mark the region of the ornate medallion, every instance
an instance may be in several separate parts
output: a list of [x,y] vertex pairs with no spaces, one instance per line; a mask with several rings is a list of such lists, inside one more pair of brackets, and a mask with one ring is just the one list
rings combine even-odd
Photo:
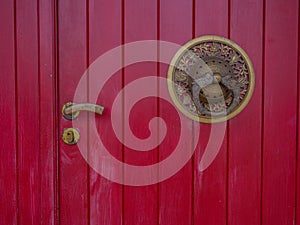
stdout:
[[168,76],[168,87],[173,101],[180,111],[193,120],[206,123],[212,123],[225,121],[235,116],[243,110],[250,100],[253,91],[255,79],[252,63],[246,53],[236,44],[230,40],[217,36],[204,36],[192,40],[183,46],[175,55],[169,67]]

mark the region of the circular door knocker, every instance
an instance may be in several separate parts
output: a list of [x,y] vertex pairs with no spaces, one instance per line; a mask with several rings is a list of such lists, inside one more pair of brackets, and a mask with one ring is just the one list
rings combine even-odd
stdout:
[[232,118],[241,112],[248,103],[252,95],[254,87],[255,78],[253,66],[247,54],[235,43],[223,37],[215,36],[203,36],[192,40],[179,49],[173,58],[169,67],[168,76],[168,88],[173,101],[183,114],[196,121],[207,123],[213,123],[225,121]]

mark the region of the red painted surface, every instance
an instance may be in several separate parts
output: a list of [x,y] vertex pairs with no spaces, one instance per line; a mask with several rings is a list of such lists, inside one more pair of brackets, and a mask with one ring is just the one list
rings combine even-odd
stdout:
[[40,113],[39,122],[40,130],[40,154],[39,158],[40,164],[40,191],[41,213],[40,221],[44,224],[55,224],[57,214],[56,210],[58,202],[57,198],[58,194],[57,189],[57,166],[56,168],[58,154],[57,153],[57,141],[56,143],[57,134],[56,125],[58,122],[56,115],[57,111],[56,105],[50,104],[56,101],[56,78],[55,74],[56,52],[56,46],[53,38],[56,18],[54,16],[55,10],[55,6],[51,0],[44,0],[39,2],[39,62],[39,69],[40,77],[39,81],[40,87],[39,95]]
[[[79,80],[87,67],[86,27],[87,23],[86,15],[87,7],[85,1],[76,0],[58,1],[58,75],[58,93],[59,105],[58,109],[59,127],[59,135],[61,135],[64,129],[72,126],[72,122],[63,118],[60,112],[63,105],[67,102],[72,101],[75,89]],[[88,224],[89,218],[89,167],[82,157],[76,145],[71,146],[65,145],[60,137],[59,140],[59,157],[58,161],[59,181],[59,220],[61,225],[72,224]],[[87,121],[87,115],[85,112],[80,115],[80,119]],[[82,99],[87,100],[87,93],[82,93]],[[81,131],[81,135],[87,135],[87,131]]]
[[261,171],[262,167],[261,162],[262,146],[262,94],[263,64],[262,60],[263,54],[263,23],[264,19],[263,14],[263,2],[261,1],[255,4],[251,1],[241,1],[233,0],[231,8],[230,27],[230,38],[235,41],[239,42],[240,46],[248,51],[247,53],[255,66],[256,80],[256,84],[253,96],[251,102],[248,106],[246,111],[237,116],[237,119],[229,121],[228,154],[228,165],[227,169],[228,177],[228,223],[233,225],[242,224],[248,225],[253,224],[260,224],[261,210]]
[[[220,150],[212,165],[205,172],[198,172],[199,164],[207,144],[211,129],[211,125],[201,124],[200,129],[199,143],[195,152],[194,167],[194,191],[195,195],[194,202],[194,223],[203,225],[208,224],[226,224],[227,206],[227,197],[226,193],[227,189],[227,138],[228,133],[226,132],[224,140]],[[228,17],[229,13],[228,4],[230,2],[219,0],[214,0],[209,2],[204,0],[203,2],[195,1],[195,15],[194,24],[195,36],[199,36],[203,35],[212,34],[228,37]]]
[[[263,167],[262,174],[263,178],[262,183],[262,213],[263,215],[262,222],[266,224],[290,224],[294,223],[295,217],[295,201],[296,151],[297,132],[300,130],[296,127],[297,121],[297,78],[298,48],[294,48],[298,43],[297,34],[298,36],[299,1],[267,1],[265,11],[265,36],[264,43],[265,47],[264,56],[264,94],[263,135]],[[297,223],[299,223],[299,218],[296,217]],[[279,57],[273,57],[279,53]],[[289,76],[280,75],[285,74]]]
[[0,56],[0,67],[2,71],[0,78],[1,87],[0,92],[0,106],[1,114],[5,115],[1,122],[1,132],[0,157],[0,205],[6,207],[1,207],[0,214],[0,220],[9,224],[17,224],[17,210],[16,210],[18,203],[17,189],[18,185],[17,180],[17,156],[16,152],[17,144],[17,131],[16,102],[16,89],[15,84],[16,80],[15,75],[15,46],[14,39],[15,35],[14,24],[14,6],[13,2],[6,1],[0,9]]
[[[158,9],[156,1],[149,1],[131,0],[133,1],[124,2],[123,15],[123,36],[125,44],[135,41],[144,40],[153,40],[157,39],[157,19]],[[139,224],[156,224],[158,221],[158,185],[150,185],[152,186],[137,187],[124,186],[123,207],[123,221],[124,225]],[[141,137],[145,138],[149,135],[149,131],[146,125],[150,119],[158,115],[157,100],[153,98],[149,98],[139,103],[136,108],[134,119],[130,120],[130,124],[134,129],[132,130]],[[157,73],[157,67],[156,63],[148,62],[142,62],[128,66],[124,70],[124,86],[128,85],[128,83],[143,76],[156,75]],[[144,165],[156,163],[158,155],[156,149],[151,150],[152,154],[137,152],[125,146],[124,151],[124,161],[136,165]],[[124,95],[124,110],[128,110],[128,103],[125,90]],[[127,56],[128,58],[126,46],[124,49],[125,60]],[[153,89],[158,89],[156,85]],[[125,134],[129,130],[124,130]],[[157,142],[155,138],[153,142]],[[123,173],[126,173],[125,168]],[[126,120],[124,123],[128,123]],[[155,177],[157,174],[153,174]]]
[[[191,159],[179,172],[170,179],[159,184],[159,220],[161,224],[184,224],[188,225],[192,224],[193,216],[193,163]],[[168,0],[166,1],[160,1],[160,7],[159,40],[168,41],[180,44],[184,43],[191,39],[193,34],[193,27],[192,23],[193,19],[193,13],[191,13],[193,8],[193,2],[189,0],[184,2]],[[159,147],[160,160],[165,159],[176,146],[177,140],[175,137],[179,137],[180,133],[180,119],[174,109],[172,104],[166,102],[161,100],[159,103],[159,116],[163,118],[166,122],[170,131],[166,137],[166,142]],[[159,64],[160,74],[161,77],[166,77],[168,65],[164,64]],[[192,151],[192,139],[187,141],[186,151]],[[193,121],[189,125],[190,129],[193,129]],[[167,88],[166,86],[160,86],[160,93],[162,89]],[[179,15],[174,17],[169,15]],[[171,113],[175,116],[170,116]]]
[[[40,0],[29,1],[11,0],[2,2],[0,9],[0,110],[1,114],[0,175],[0,225],[16,224],[113,224],[148,224],[251,225],[298,225],[300,213],[299,175],[299,85],[299,2],[295,0],[288,1],[230,0],[144,1],[138,0],[126,1],[66,0],[62,1]],[[87,67],[98,57],[107,51],[124,43],[147,39],[156,39],[175,42],[181,45],[193,38],[206,34],[215,34],[228,37],[239,44],[248,54],[254,65],[256,76],[256,84],[252,100],[240,115],[227,122],[227,131],[221,150],[211,166],[203,172],[199,172],[198,167],[210,133],[210,125],[200,124],[200,140],[193,157],[176,175],[161,183],[143,187],[122,186],[103,178],[87,165],[76,146],[65,145],[61,140],[62,131],[73,123],[62,118],[61,109],[65,103],[72,100],[78,82]],[[149,135],[148,121],[155,116],[163,117],[170,130],[164,142],[158,147],[147,153],[138,153],[123,145],[114,135],[110,119],[112,104],[119,91],[133,80],[150,75],[165,77],[168,66],[160,63],[142,62],[119,71],[106,83],[97,101],[105,107],[105,113],[96,119],[98,131],[105,145],[117,159],[136,165],[150,164],[165,158],[174,149],[179,123],[173,105],[157,98],[148,98],[141,101],[133,108],[130,124],[136,136],[144,138]],[[88,113],[82,113],[78,119],[91,123]],[[94,142],[90,139],[85,146],[88,150],[94,147]],[[80,131],[81,136],[89,137],[90,129]],[[89,91],[82,95],[82,101],[89,101]],[[124,111],[128,108],[124,91]],[[199,123],[191,122],[190,128],[194,129]],[[156,86],[158,95],[164,86]],[[122,63],[122,54],[116,60]],[[187,146],[187,151],[192,151],[191,147]],[[160,56],[159,47],[156,55]]]
[[18,169],[18,182],[19,184],[17,188],[18,192],[19,221],[26,221],[31,224],[38,224],[41,213],[41,208],[36,206],[40,204],[40,193],[41,189],[40,182],[41,173],[40,168],[40,138],[26,138],[26,136],[31,137],[40,137],[39,110],[39,97],[37,93],[39,93],[39,50],[38,25],[37,2],[31,1],[18,1],[16,4],[16,48],[16,52],[17,95],[17,118],[18,122],[17,141]]
[[[122,24],[121,20],[122,16],[122,5],[120,0],[104,1],[89,1],[89,29],[88,33],[89,47],[89,63],[91,63],[100,56],[111,49],[121,45],[122,41]],[[123,188],[122,186],[109,181],[90,169],[90,173],[89,178],[90,182],[89,186],[90,194],[90,224],[108,224],[115,225],[122,224],[123,217],[122,208],[123,198],[122,194]],[[100,94],[97,102],[105,107],[105,113],[96,121],[99,133],[105,142],[105,144],[114,156],[121,160],[122,158],[122,145],[114,136],[110,118],[110,110],[112,107],[112,103],[116,96],[122,88],[122,74],[119,70],[108,82],[108,83]],[[121,62],[121,55],[114,60]],[[94,148],[91,140],[89,148]],[[110,23],[110,27],[106,25]]]

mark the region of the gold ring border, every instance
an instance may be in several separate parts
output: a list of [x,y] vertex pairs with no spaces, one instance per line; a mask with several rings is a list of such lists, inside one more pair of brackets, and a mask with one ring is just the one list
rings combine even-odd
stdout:
[[[217,123],[226,121],[231,119],[236,116],[246,107],[250,100],[252,96],[254,90],[255,82],[255,75],[253,65],[249,57],[243,49],[233,41],[228,39],[224,37],[213,35],[204,35],[206,36],[201,36],[191,40],[182,46],[176,53],[172,59],[168,71],[168,88],[171,98],[173,102],[176,106],[184,115],[193,120],[204,123]],[[182,106],[177,98],[175,91],[174,92],[172,77],[173,79],[174,66],[180,58],[183,53],[191,47],[195,45],[204,42],[208,41],[214,41],[226,44],[233,48],[243,56],[248,67],[249,71],[250,78],[249,83],[249,89],[244,99],[240,105],[234,111],[227,115],[222,117],[214,118],[207,118],[199,116],[196,116],[191,113]]]

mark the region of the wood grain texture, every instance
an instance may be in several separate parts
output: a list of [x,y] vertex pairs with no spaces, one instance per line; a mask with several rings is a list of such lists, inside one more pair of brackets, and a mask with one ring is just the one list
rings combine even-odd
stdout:
[[[86,1],[76,0],[58,1],[58,67],[59,89],[59,105],[58,109],[59,127],[59,134],[62,135],[64,129],[72,126],[72,122],[67,120],[62,117],[61,112],[62,107],[65,103],[73,100],[75,89],[79,80],[87,67],[86,63],[87,59],[86,50]],[[59,161],[60,191],[59,195],[60,203],[60,224],[76,224],[80,225],[84,224],[88,224],[89,218],[89,201],[88,184],[89,176],[87,163],[85,162],[76,145],[71,146],[67,145],[59,137]],[[82,121],[87,121],[87,114],[83,111],[78,119]],[[82,93],[83,100],[87,100],[87,93]],[[84,137],[88,133],[81,130],[80,135]]]
[[[201,172],[199,170],[199,164],[207,145],[209,136],[211,132],[211,125],[201,124],[200,127],[199,143],[195,151],[194,174],[194,224],[204,225],[209,224],[226,224],[227,218],[227,138],[227,133],[225,134],[225,138],[217,156],[210,166],[205,171]],[[219,35],[225,37],[228,35],[228,18],[229,12],[228,5],[228,1],[216,0],[210,1],[195,1],[195,17],[194,21],[195,27],[195,36],[208,35]],[[219,127],[223,125],[215,125]]]
[[[108,51],[122,44],[122,7],[121,0],[104,1],[90,0],[89,3],[89,64],[93,63],[98,57],[100,57]],[[122,206],[123,199],[122,194],[122,186],[112,182],[102,177],[102,176],[90,169],[90,223],[95,224],[104,225],[108,224],[113,225],[117,225],[122,224],[123,217]],[[110,152],[114,156],[119,160],[122,160],[122,145],[116,138],[111,123],[111,110],[113,102],[115,98],[122,88],[122,72],[120,71],[115,74],[112,74],[112,77],[104,87],[99,96],[98,100],[98,104],[102,105],[106,108],[102,116],[95,119],[97,124],[99,136],[101,137],[105,146]],[[118,61],[121,62],[122,58],[122,54],[120,54],[112,64]],[[90,148],[94,148],[93,144],[95,140],[89,140]],[[93,85],[91,82],[89,86],[89,91],[92,92]],[[101,76],[101,71],[99,71],[99,76]],[[121,114],[119,118],[123,118]],[[93,121],[89,121],[90,125]]]
[[296,167],[297,165],[296,178],[296,193],[295,200],[296,204],[295,213],[295,224],[298,225],[300,224],[300,169],[299,165],[300,159],[300,153],[299,155],[300,149],[300,141],[299,143],[300,137],[300,131],[299,133],[300,125],[300,119],[299,121],[300,115],[300,47],[299,49],[300,43],[300,6],[299,4],[298,11],[298,69],[298,74],[297,81],[298,85],[297,87],[298,91],[297,106],[298,110],[297,115],[297,138],[296,142],[297,148],[297,162]]
[[[3,1],[0,8],[0,105],[1,119],[0,168],[0,224],[74,224],[133,225],[137,224],[232,225],[289,225],[300,224],[299,119],[300,114],[299,27],[299,2],[295,0],[263,0],[232,0],[188,1],[172,0],[144,1],[138,0],[126,1],[66,0],[62,1],[42,0]],[[69,146],[63,143],[60,136],[65,128],[72,127],[72,122],[62,118],[61,111],[62,105],[73,99],[77,84],[88,65],[107,51],[122,44],[140,40],[157,39],[183,44],[195,36],[213,34],[229,37],[247,52],[254,65],[256,76],[256,84],[252,100],[240,114],[228,122],[228,129],[219,154],[207,170],[199,172],[198,168],[211,131],[211,125],[201,124],[199,142],[193,159],[171,178],[161,183],[144,187],[123,186],[110,181],[93,171],[82,157],[77,146]],[[122,88],[138,78],[151,75],[165,77],[168,65],[144,62],[129,66],[113,75],[100,93],[97,103],[105,106],[105,113],[96,120],[98,131],[105,145],[118,160],[137,165],[148,165],[166,158],[175,148],[180,124],[173,105],[155,98],[146,98],[136,104],[132,110],[129,123],[135,136],[143,139],[149,137],[148,122],[154,117],[158,116],[164,119],[171,130],[160,146],[148,152],[137,152],[125,146],[116,138],[111,123],[111,110],[113,101]],[[83,101],[89,101],[89,95],[94,84],[90,83],[82,97]],[[81,113],[79,119],[90,124],[88,113]],[[92,139],[86,145],[87,149],[94,148]],[[80,135],[89,136],[89,130],[81,130]],[[155,86],[158,96],[163,86]],[[128,111],[125,92],[124,109]],[[199,123],[193,122],[194,128]],[[54,14],[58,9],[58,17]],[[56,75],[56,59],[58,64]]]
[[39,67],[40,77],[39,81],[40,95],[40,129],[42,130],[40,134],[40,147],[41,151],[40,155],[41,191],[41,216],[40,220],[41,224],[55,224],[57,220],[56,206],[57,204],[56,195],[57,175],[56,177],[57,166],[56,162],[57,158],[56,129],[56,113],[55,102],[56,104],[55,81],[56,76],[55,65],[55,38],[54,33],[55,29],[54,25],[55,21],[55,4],[50,0],[39,0],[39,51]]
[[[153,40],[157,39],[157,1],[147,1],[133,0],[124,2],[124,43],[142,40]],[[136,187],[124,186],[124,225],[153,224],[158,224],[158,192],[157,185],[152,185],[148,186]],[[138,137],[143,139],[149,136],[148,124],[150,119],[158,115],[157,106],[157,100],[153,98],[148,98],[138,102],[131,113],[131,117],[130,121],[124,120],[124,123],[130,123],[130,126],[134,133]],[[157,73],[157,67],[156,63],[146,62],[135,64],[126,67],[124,71],[124,86],[136,79],[147,76],[155,76]],[[149,152],[138,152],[126,147],[124,149],[124,159],[126,163],[136,165],[149,165],[158,161],[157,147]],[[124,111],[129,110],[126,98],[126,92],[124,92]],[[125,46],[124,51],[125,59],[129,56]],[[157,129],[153,132],[157,134],[158,130]],[[128,130],[124,130],[124,132],[129,132]],[[155,85],[154,89],[158,89]],[[126,175],[126,170],[123,171]]]
[[256,83],[254,92],[251,101],[243,111],[237,116],[229,121],[228,162],[228,211],[228,224],[235,225],[242,224],[247,225],[260,224],[261,204],[260,200],[261,186],[261,141],[262,111],[262,65],[263,33],[263,1],[243,1],[231,0],[230,25],[230,38],[244,49],[252,61],[256,75]]
[[24,0],[26,1],[16,1],[16,9],[17,65],[17,96],[18,110],[17,114],[18,120],[18,170],[19,184],[18,188],[19,204],[19,220],[21,223],[34,224],[39,224],[41,215],[41,204],[40,193],[41,189],[40,178],[40,146],[39,99],[39,73],[38,64],[39,60],[38,15],[38,5],[37,1]]
[[297,38],[298,30],[298,1],[294,0],[290,1],[267,1],[265,11],[265,51],[264,70],[265,76],[264,91],[264,95],[263,156],[262,211],[262,224],[285,225],[294,224],[295,192],[296,140],[297,82],[297,58],[298,54],[297,47],[298,42]]
[[17,164],[17,138],[16,133],[17,129],[16,106],[15,104],[16,100],[15,77],[15,47],[14,13],[14,3],[11,1],[6,1],[1,4],[0,11],[0,69],[1,73],[0,78],[0,114],[2,114],[0,136],[1,136],[0,149],[0,203],[1,207],[0,212],[0,224],[8,224],[17,225],[17,172],[16,168]]
[[298,225],[300,224],[300,169],[299,165],[300,161],[300,153],[299,155],[300,149],[300,141],[299,143],[300,137],[300,131],[299,133],[300,125],[300,119],[299,121],[300,115],[300,47],[299,49],[300,43],[300,6],[299,4],[298,11],[298,66],[298,70],[297,85],[298,83],[297,90],[298,91],[297,106],[298,110],[297,115],[297,138],[296,142],[297,148],[297,159],[296,183],[296,193],[295,200],[296,204],[295,213],[295,224]]
[[[190,160],[180,171],[169,179],[159,184],[159,224],[165,225],[170,224],[183,224],[187,225],[192,224],[193,202],[192,184],[193,180],[193,169],[192,160]],[[159,39],[165,41],[176,43],[182,45],[192,38],[193,22],[193,0],[183,1],[162,0],[160,4]],[[160,161],[164,160],[167,157],[173,152],[177,145],[180,137],[180,120],[174,105],[171,103],[167,103],[163,100],[159,100],[159,116],[164,119],[168,127],[168,133],[164,142],[160,145],[159,150]],[[164,64],[160,64],[160,76],[165,78],[167,77],[168,65]],[[185,151],[193,151],[192,146],[192,136],[191,139],[187,141],[187,145]],[[160,86],[160,92],[168,86]],[[190,129],[193,130],[192,123],[190,124]],[[160,54],[164,54],[162,51]]]

